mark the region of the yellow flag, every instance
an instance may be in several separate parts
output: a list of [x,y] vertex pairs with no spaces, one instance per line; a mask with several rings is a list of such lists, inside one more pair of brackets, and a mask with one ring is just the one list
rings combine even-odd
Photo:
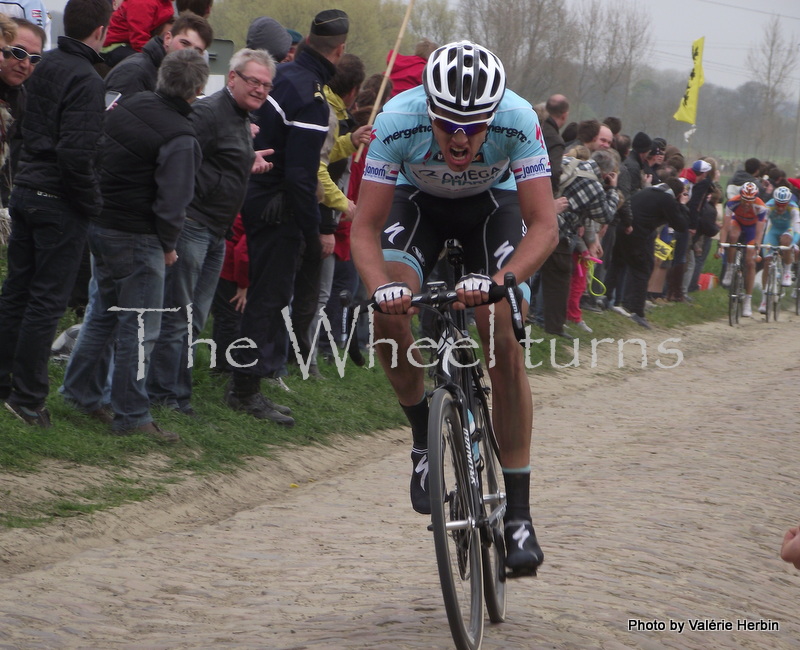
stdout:
[[682,98],[678,109],[673,116],[675,120],[695,125],[699,94],[699,90],[704,82],[704,78],[702,64],[702,60],[704,44],[704,36],[692,42],[692,50],[693,68],[690,74],[685,93]]

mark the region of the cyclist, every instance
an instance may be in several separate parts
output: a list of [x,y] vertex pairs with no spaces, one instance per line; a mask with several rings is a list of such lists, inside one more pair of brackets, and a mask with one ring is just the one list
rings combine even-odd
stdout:
[[[777,246],[793,246],[796,251],[800,237],[800,210],[793,198],[793,194],[788,187],[780,186],[775,189],[772,198],[766,204],[768,211],[768,225],[763,240],[763,244]],[[793,261],[793,250],[781,251],[784,263],[784,271],[781,281],[782,285],[786,287],[791,286],[792,280],[791,265]],[[766,277],[771,263],[772,251],[766,248],[763,252],[764,258],[764,266],[761,277]],[[759,313],[766,313],[766,294],[763,293]]]
[[395,96],[376,120],[352,230],[353,257],[366,287],[384,314],[375,314],[375,334],[398,343],[398,354],[392,359],[392,345],[378,344],[375,349],[410,423],[413,435],[411,497],[413,509],[427,515],[431,510],[427,481],[427,428],[428,410],[420,352],[414,345],[410,324],[410,296],[419,289],[437,261],[446,239],[456,237],[464,248],[468,274],[457,281],[458,307],[477,307],[475,316],[484,350],[488,351],[492,334],[496,363],[487,364],[493,388],[493,420],[499,441],[508,505],[505,521],[508,568],[518,574],[533,573],[544,559],[532,525],[529,501],[532,400],[522,352],[512,333],[510,308],[506,302],[497,303],[494,326],[490,330],[488,290],[510,270],[522,283],[540,267],[557,243],[558,234],[548,158],[537,116],[530,104],[506,88],[505,71],[498,57],[480,45],[465,41],[443,45],[429,57],[422,85]]
[[[740,192],[726,203],[723,220],[723,224],[720,234],[720,242],[727,242],[732,244],[741,242],[746,244],[760,246],[766,221],[767,207],[758,197],[759,190],[754,182],[748,181],[741,186]],[[744,281],[746,294],[742,309],[742,317],[752,317],[752,293],[755,277],[756,249],[747,249],[745,259],[745,272]],[[735,249],[729,249],[727,259],[728,263],[722,284],[725,288],[731,285]]]

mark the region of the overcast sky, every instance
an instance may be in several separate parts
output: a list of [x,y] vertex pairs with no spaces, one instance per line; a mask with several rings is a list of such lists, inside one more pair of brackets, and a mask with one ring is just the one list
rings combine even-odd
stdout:
[[[621,0],[625,3],[642,7],[651,16],[652,52],[652,66],[689,72],[692,66],[691,55],[691,43],[698,38],[705,36],[703,63],[705,82],[734,88],[749,80],[749,71],[745,64],[748,50],[762,38],[766,26],[775,15],[782,17],[781,26],[785,35],[800,41],[800,0],[762,0],[748,3],[744,0],[671,0],[665,1]],[[800,72],[793,76],[793,96],[800,83]]]
[[[774,15],[781,16],[785,33],[800,41],[800,0],[763,0],[749,3],[745,0],[618,0],[621,4],[642,7],[650,15],[653,38],[651,63],[654,67],[689,72],[691,68],[691,42],[705,35],[704,62],[705,82],[733,88],[748,80],[749,72],[745,65],[747,50],[763,37],[764,28]],[[45,0],[49,10],[62,11],[66,0]],[[792,78],[795,89],[800,88],[800,72]],[[570,0],[570,4],[579,7],[582,0]],[[327,3],[321,0],[320,8]],[[336,5],[335,0],[327,4]]]

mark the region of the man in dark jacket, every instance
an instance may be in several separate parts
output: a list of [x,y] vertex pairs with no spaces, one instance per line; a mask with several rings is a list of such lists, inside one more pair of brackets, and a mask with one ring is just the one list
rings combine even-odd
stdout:
[[657,230],[666,224],[678,232],[685,232],[688,227],[688,212],[685,206],[689,199],[688,192],[679,178],[671,177],[664,183],[642,189],[631,198],[631,207],[633,215],[633,228],[629,235],[622,234],[617,242],[621,245],[614,251],[621,255],[628,271],[625,283],[624,308],[635,322],[649,329],[650,325],[645,318],[644,312],[648,282],[654,266],[654,249]]
[[549,97],[545,106],[547,117],[542,123],[542,133],[550,159],[551,179],[554,195],[557,193],[561,176],[562,160],[565,148],[565,143],[560,133],[560,129],[565,125],[569,115],[569,104],[567,99],[564,95],[556,94]]
[[[262,50],[242,49],[231,58],[226,87],[194,105],[191,117],[204,158],[196,176],[194,197],[187,209],[187,217],[176,247],[179,260],[167,270],[164,307],[179,310],[165,313],[162,319],[161,333],[153,351],[147,387],[151,402],[161,404],[188,415],[193,414],[191,403],[192,377],[188,356],[195,339],[203,329],[211,306],[225,255],[225,237],[242,204],[250,174],[267,172],[272,165],[263,159],[270,151],[254,152],[249,113],[261,107],[266,99],[275,73],[275,64],[269,52]],[[227,350],[211,348],[217,358],[226,356]],[[193,336],[189,342],[187,323],[191,316]]]
[[250,259],[250,287],[242,322],[241,335],[255,342],[255,348],[237,350],[236,362],[239,368],[233,375],[232,388],[227,399],[229,406],[259,418],[291,426],[293,422],[268,404],[260,391],[260,379],[272,376],[283,367],[286,361],[288,334],[282,312],[291,302],[298,259],[304,246],[307,254],[325,255],[321,243],[317,180],[321,149],[328,131],[329,108],[324,96],[323,87],[334,73],[336,64],[344,52],[349,24],[347,15],[338,9],[318,13],[312,22],[308,39],[294,61],[279,66],[269,100],[256,113],[261,132],[255,138],[256,149],[273,148],[275,169],[272,173],[251,178],[242,211]]
[[178,441],[177,434],[163,430],[152,420],[145,383],[150,353],[159,333],[163,306],[165,268],[177,262],[176,244],[183,225],[185,210],[194,193],[194,178],[202,156],[189,117],[191,103],[207,82],[208,67],[200,54],[190,48],[168,55],[160,66],[156,93],[142,92],[121,103],[108,115],[102,149],[103,162],[101,182],[104,204],[100,214],[93,215],[88,237],[94,262],[93,274],[98,286],[97,303],[83,325],[66,371],[62,393],[67,402],[100,420],[110,420],[101,400],[109,366],[100,362],[110,340],[116,337],[113,378],[111,387],[112,433],[119,435],[144,433],[168,442]]
[[122,99],[144,90],[155,91],[158,69],[166,55],[174,51],[193,48],[202,54],[213,43],[213,30],[205,18],[187,12],[178,17],[169,30],[162,36],[156,36],[146,43],[141,52],[131,55],[114,67],[105,78],[105,87],[107,91],[116,91],[122,94]]
[[44,403],[49,391],[48,364],[50,348],[73,285],[85,243],[88,220],[100,212],[101,203],[95,158],[103,120],[103,81],[94,69],[110,18],[111,7],[107,0],[69,0],[64,11],[64,36],[58,39],[58,48],[47,53],[28,83],[28,98],[19,166],[9,205],[12,227],[8,250],[8,272],[0,299],[0,397],[15,416],[29,424],[48,427],[51,419]]
[[[624,159],[623,163],[628,170],[630,177],[630,195],[633,196],[643,187],[649,185],[652,180],[652,172],[646,162],[646,158],[651,148],[653,141],[645,132],[637,132],[632,140],[630,154]],[[651,178],[645,178],[649,174]]]

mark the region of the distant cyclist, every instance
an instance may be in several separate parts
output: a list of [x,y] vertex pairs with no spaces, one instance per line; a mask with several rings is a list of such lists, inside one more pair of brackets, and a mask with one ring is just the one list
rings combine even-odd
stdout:
[[[759,190],[755,183],[748,181],[741,186],[740,193],[728,201],[725,208],[722,228],[720,234],[720,242],[735,243],[744,243],[752,245],[760,245],[763,235],[768,211],[767,207],[758,197]],[[746,249],[744,282],[746,294],[742,310],[742,316],[747,317],[752,316],[752,291],[755,279],[756,249]],[[729,249],[727,257],[728,264],[722,283],[725,288],[731,285],[735,250]]]
[[[776,188],[773,193],[773,198],[766,203],[768,224],[763,240],[763,245],[782,246],[793,246],[795,250],[781,251],[784,264],[784,272],[781,280],[782,286],[791,286],[792,282],[791,266],[794,254],[800,241],[800,211],[791,191],[788,187],[782,186]],[[766,277],[772,258],[772,250],[763,250],[764,260],[764,268],[762,272],[762,277]],[[766,313],[766,296],[764,293],[759,309],[760,313]]]
[[456,285],[461,306],[477,307],[475,316],[487,360],[491,332],[496,362],[487,364],[493,390],[493,420],[499,442],[508,504],[505,520],[508,568],[519,574],[533,573],[544,559],[531,522],[529,498],[532,401],[521,348],[513,336],[509,305],[497,303],[494,325],[490,333],[490,310],[486,304],[490,287],[502,281],[505,272],[513,272],[521,283],[538,269],[556,245],[558,236],[548,157],[537,117],[529,103],[507,89],[504,68],[498,57],[480,45],[465,41],[442,46],[431,54],[424,72],[424,85],[396,95],[377,118],[367,159],[352,235],[353,257],[366,287],[385,315],[375,314],[376,336],[398,342],[399,350],[394,360],[389,344],[377,344],[376,351],[411,425],[413,438],[411,500],[416,512],[431,513],[427,465],[427,432],[428,410],[421,356],[413,344],[409,311],[411,298],[432,270],[447,238],[457,238],[464,247],[467,273]]

